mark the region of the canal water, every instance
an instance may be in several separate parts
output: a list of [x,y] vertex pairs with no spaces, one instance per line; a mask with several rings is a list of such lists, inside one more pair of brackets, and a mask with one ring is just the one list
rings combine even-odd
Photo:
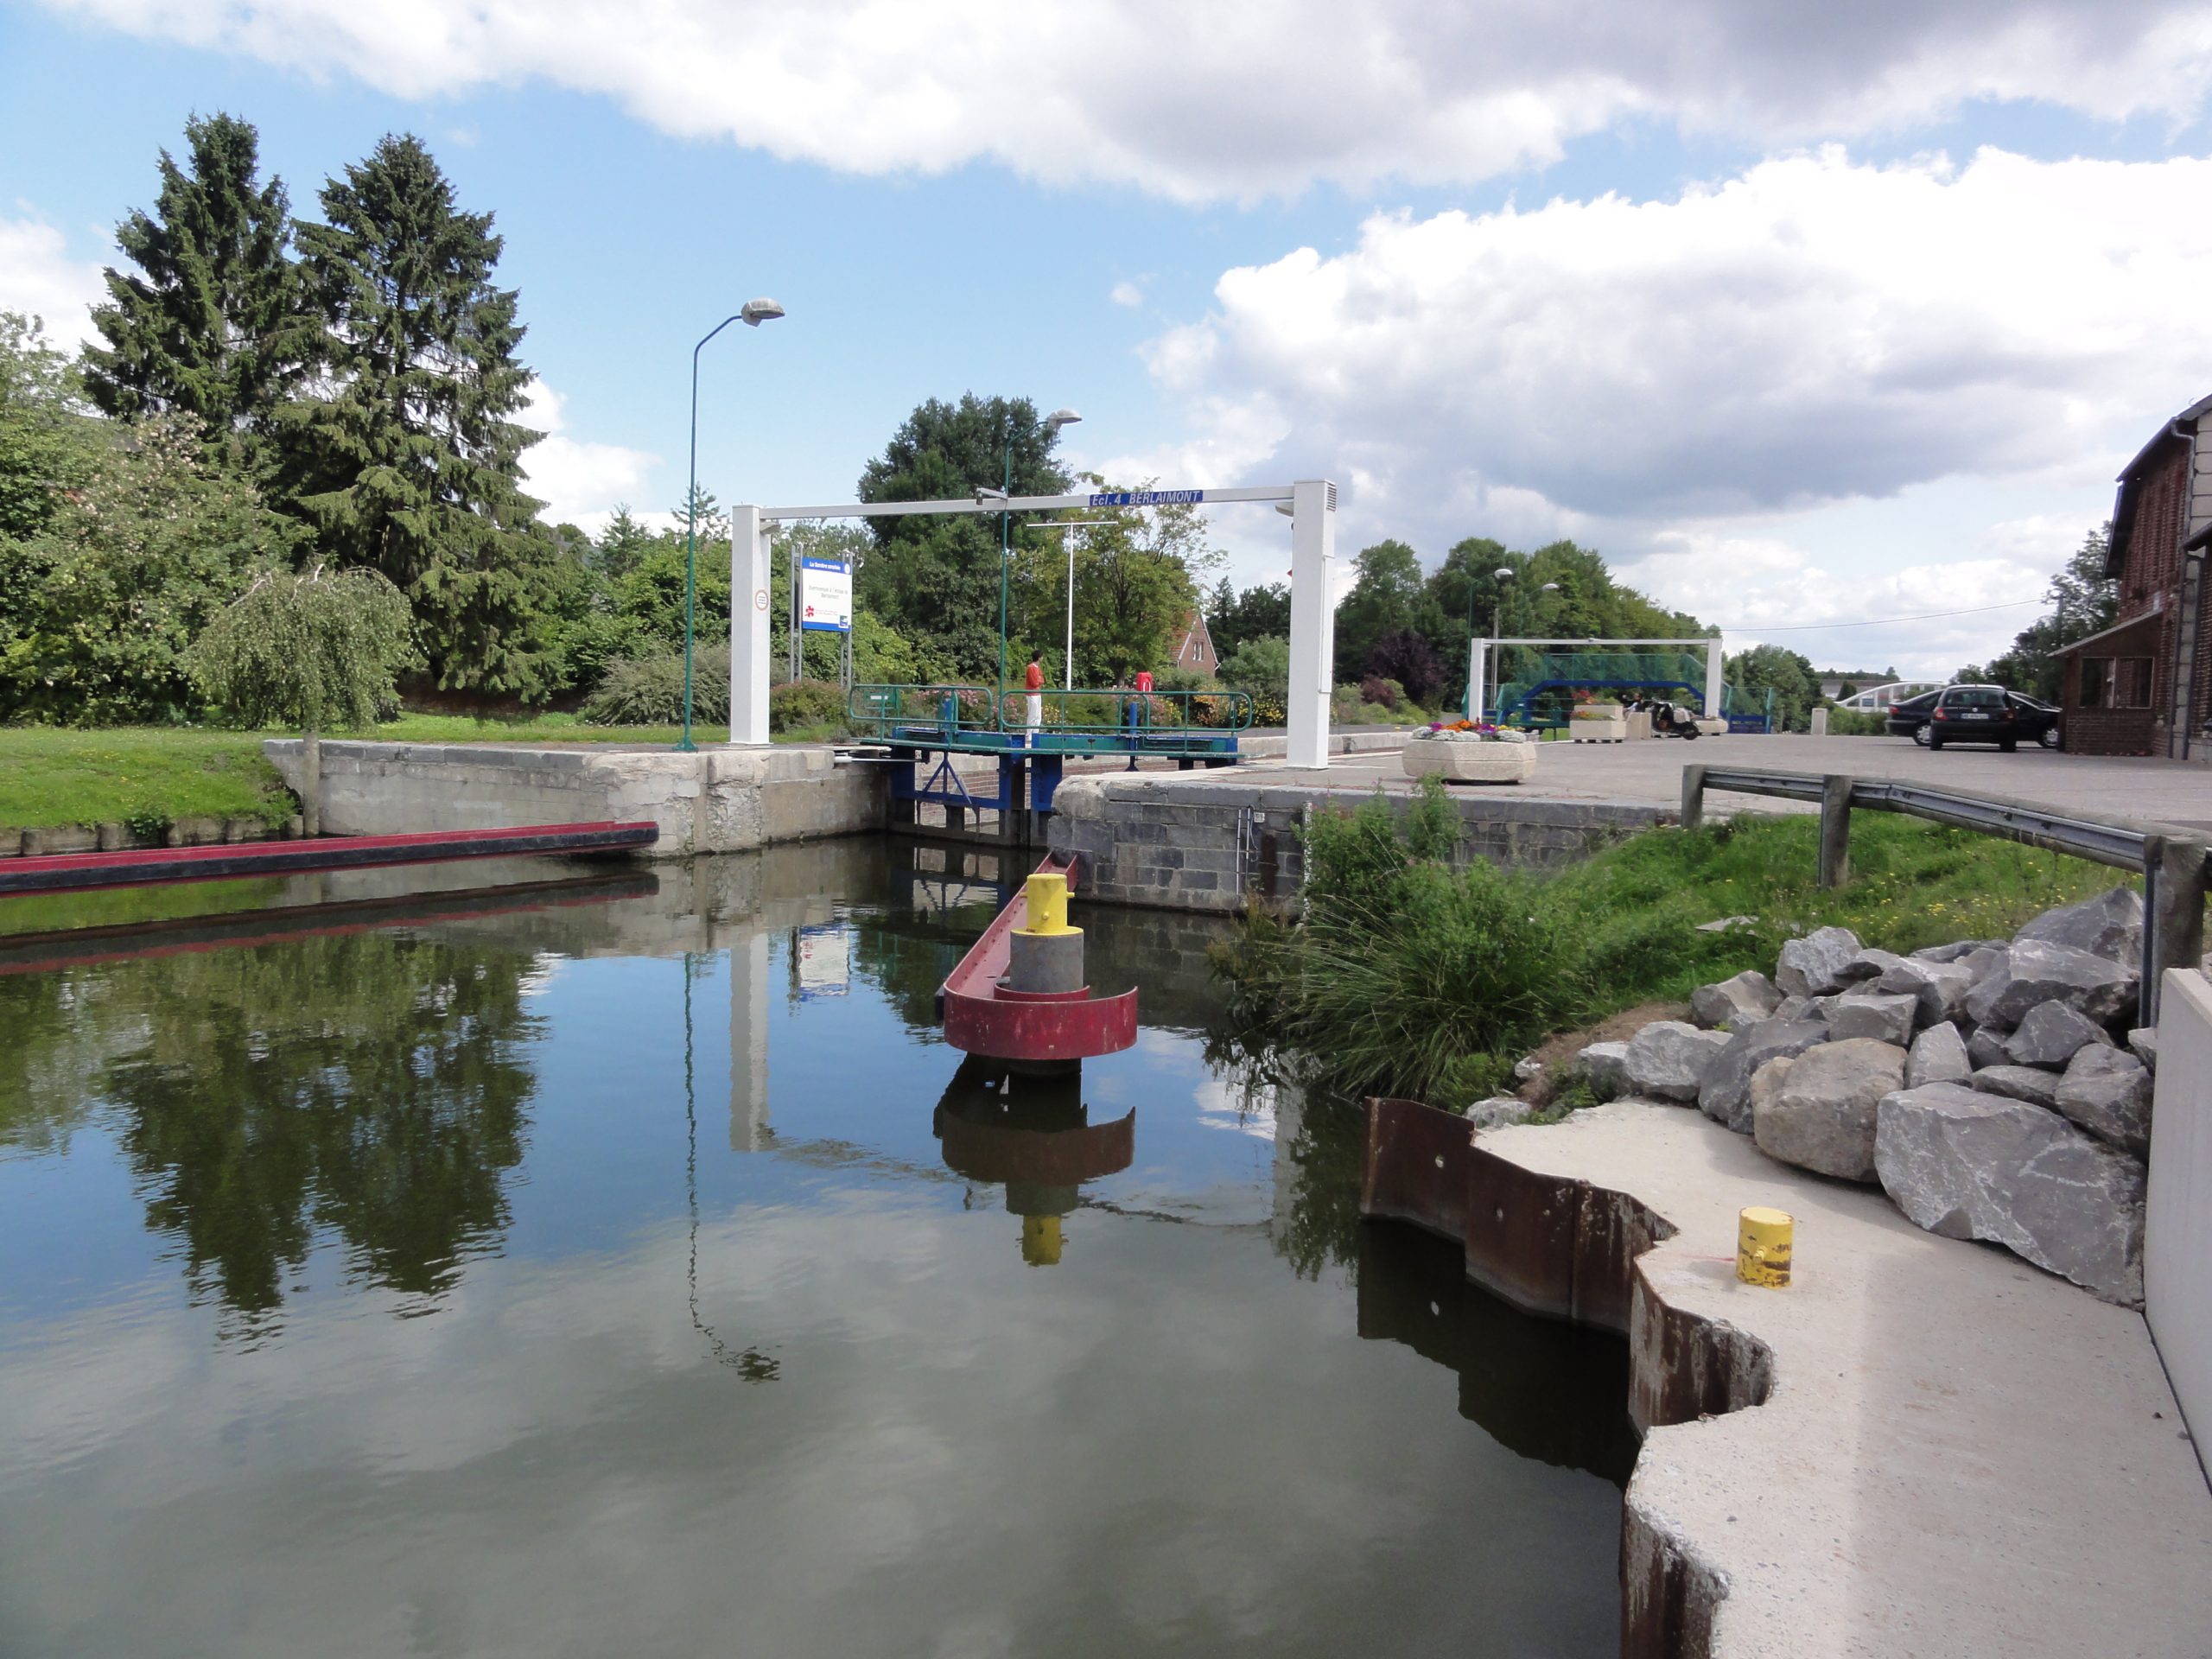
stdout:
[[613,874],[542,862],[299,879],[175,895],[1,907],[0,1032],[0,1654],[45,1656],[670,1656],[1599,1655],[1617,1649],[1620,1491],[1630,1457],[1620,1344],[1519,1316],[1467,1287],[1451,1246],[1356,1218],[1357,1122],[1227,1057],[1203,923],[1155,913],[1087,912],[1094,983],[1141,988],[1141,1041],[1067,1084],[991,1075],[938,1040],[933,990],[1001,899],[993,855],[858,840]]

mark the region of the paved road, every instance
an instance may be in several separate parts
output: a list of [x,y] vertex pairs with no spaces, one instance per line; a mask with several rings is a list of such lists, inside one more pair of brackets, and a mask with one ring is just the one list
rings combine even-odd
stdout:
[[[1914,780],[1973,791],[2015,796],[2053,805],[2212,829],[2212,766],[2145,759],[2074,755],[2026,747],[2009,756],[1991,749],[1949,749],[1932,754],[1904,739],[1733,735],[1695,741],[1659,740],[1613,745],[1545,743],[1535,778],[1500,794],[1674,805],[1679,802],[1682,767],[1693,762]],[[1278,762],[1255,761],[1238,771],[1253,779],[1359,789],[1408,787],[1396,751],[1338,757],[1325,773],[1290,769]],[[1708,810],[1790,810],[1795,805],[1767,798],[1709,794]]]

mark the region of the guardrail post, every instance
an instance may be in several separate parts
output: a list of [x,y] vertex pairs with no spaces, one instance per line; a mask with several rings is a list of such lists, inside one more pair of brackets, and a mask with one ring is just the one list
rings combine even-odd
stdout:
[[1682,775],[1680,819],[1681,828],[1686,830],[1697,830],[1702,827],[1706,769],[1703,765],[1685,765]]
[[2207,889],[2207,861],[2212,847],[2195,840],[2153,836],[2145,839],[2147,959],[2138,1011],[2142,1024],[2156,1026],[2163,972],[2172,968],[2198,968],[2203,956],[2203,912]]
[[1849,833],[1853,779],[1849,775],[1830,774],[1824,778],[1821,811],[1818,885],[1824,888],[1838,887],[1847,880],[1849,870]]

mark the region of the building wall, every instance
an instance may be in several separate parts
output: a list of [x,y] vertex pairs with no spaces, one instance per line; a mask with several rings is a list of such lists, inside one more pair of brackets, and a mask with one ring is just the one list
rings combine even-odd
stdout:
[[[2168,753],[2181,593],[2181,543],[2187,532],[2193,488],[2191,445],[2177,439],[2163,445],[2134,482],[2134,516],[2127,534],[2114,626],[2162,609],[2145,643],[2123,654],[2137,654],[2146,649],[2153,663],[2149,708],[2133,709],[2084,709],[2079,705],[2082,658],[2103,654],[2096,650],[2069,657],[2063,690],[2063,742],[2069,752],[2121,755],[2156,755]],[[2199,661],[2199,719],[2207,702],[2207,680],[2212,660]]]

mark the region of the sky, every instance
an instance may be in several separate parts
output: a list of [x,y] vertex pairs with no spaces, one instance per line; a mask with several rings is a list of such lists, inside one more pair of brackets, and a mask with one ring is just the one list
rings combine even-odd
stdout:
[[[2049,575],[2111,512],[2113,474],[2171,416],[2212,391],[2212,4],[1869,0],[1858,7],[1712,0],[1636,9],[1566,0],[1171,4],[1163,0],[823,0],[800,8],[733,0],[54,0],[0,3],[0,308],[39,313],[57,339],[79,339],[120,217],[153,200],[156,157],[196,111],[249,118],[304,218],[324,181],[392,131],[414,131],[506,239],[498,278],[519,289],[541,443],[524,460],[549,518],[596,526],[617,504],[665,512],[684,494],[691,346],[750,296],[776,297],[786,320],[723,333],[700,354],[698,473],[722,501],[838,502],[917,402],[975,391],[1079,410],[1063,455],[1116,481],[1196,488],[1335,479],[1340,555],[1393,536],[1434,563],[1469,535],[1527,549],[1564,536],[1602,550],[1624,580],[1728,632],[1731,650],[1770,639],[1830,667],[1941,676],[1997,653],[2036,613]],[[1239,586],[1287,573],[1287,524],[1263,508],[1224,507],[1211,521]]]

